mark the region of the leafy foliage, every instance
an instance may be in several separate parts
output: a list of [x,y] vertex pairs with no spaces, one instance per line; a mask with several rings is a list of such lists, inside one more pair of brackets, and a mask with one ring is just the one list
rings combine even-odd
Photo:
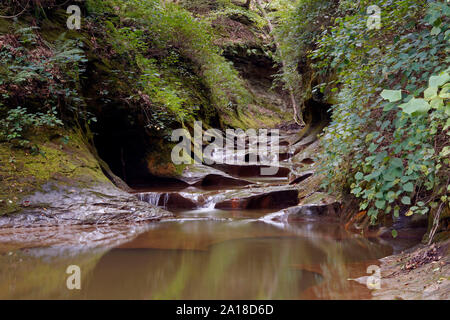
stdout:
[[1,46],[0,53],[0,90],[2,97],[0,104],[0,114],[4,117],[0,122],[0,134],[5,140],[24,139],[24,133],[31,128],[42,127],[51,127],[62,125],[61,119],[56,114],[74,116],[81,119],[93,120],[83,107],[84,103],[78,94],[79,84],[79,74],[83,71],[82,64],[86,61],[78,43],[70,40],[65,40],[63,35],[55,42],[53,46],[44,41],[39,35],[35,27],[17,29],[16,34],[5,35],[0,37]]
[[[195,111],[195,106],[187,106],[182,95],[178,94],[180,89],[164,80],[159,76],[163,73],[160,66],[144,55],[150,45],[165,51],[168,47],[173,57],[178,52],[181,56],[194,62],[211,93],[212,102],[219,110],[231,112],[247,106],[251,98],[234,68],[220,54],[219,48],[213,44],[213,33],[208,22],[196,18],[188,11],[173,3],[164,3],[154,0],[140,1],[134,0],[130,1],[114,0],[104,11],[117,14],[128,23],[109,23],[109,28],[114,35],[113,40],[116,48],[119,52],[133,55],[136,62],[142,72],[141,82],[143,90],[155,101],[163,104],[175,115],[179,116],[181,121],[187,120]],[[92,9],[98,10],[97,1],[88,1]]]
[[[450,7],[443,1],[404,0],[400,1],[379,0],[375,1],[340,1],[336,7],[319,1],[299,0],[289,9],[282,12],[280,34],[284,36],[282,41],[294,71],[301,70],[300,78],[284,72],[284,80],[292,81],[312,82],[314,75],[326,80],[318,86],[329,101],[338,101],[331,107],[332,121],[320,139],[325,155],[321,159],[321,171],[325,177],[323,187],[335,192],[350,192],[361,200],[360,209],[366,211],[373,223],[383,214],[398,216],[401,212],[425,214],[440,201],[447,201],[449,168],[448,151],[449,108],[448,103],[448,62],[449,19]],[[367,9],[368,5],[378,5],[381,9],[381,30],[370,30],[367,26]],[[313,70],[308,75],[306,69],[301,67],[306,59],[313,62]],[[312,24],[316,26],[313,32],[302,35]],[[324,15],[332,18],[319,20]]]
[[278,0],[270,3],[271,14],[271,18],[275,21],[277,26],[274,31],[275,37],[279,43],[279,48],[276,61],[280,64],[283,59],[285,67],[283,71],[277,78],[284,82],[289,87],[296,88],[296,96],[304,100],[311,94],[307,77],[309,69],[308,53],[316,47],[316,44],[326,26],[330,24],[334,13],[335,3],[325,0],[297,0],[293,2],[288,0]]
[[54,108],[46,113],[28,113],[26,109],[21,107],[18,107],[14,109],[8,110],[6,118],[0,120],[0,137],[3,136],[8,141],[20,138],[21,144],[26,144],[28,141],[24,139],[23,133],[32,128],[41,127],[53,127],[64,124],[57,116],[57,112]]
[[[409,211],[424,214],[429,211],[429,206],[436,206],[435,200],[441,198],[446,200],[448,169],[448,159],[441,151],[448,142],[447,134],[449,114],[447,92],[448,71],[444,71],[448,60],[443,53],[449,36],[448,20],[449,8],[445,3],[433,2],[426,7],[422,1],[409,0],[392,3],[388,1],[377,1],[383,12],[383,27],[380,31],[367,29],[364,8],[353,7],[353,13],[337,19],[335,26],[325,32],[319,41],[319,47],[310,55],[316,62],[316,67],[324,72],[330,72],[329,66],[338,74],[339,81],[330,84],[340,91],[338,95],[339,104],[333,106],[333,120],[321,139],[327,157],[323,164],[323,172],[327,177],[324,185],[334,190],[339,189],[339,185],[350,186],[351,192],[362,200],[360,210],[366,210],[373,223],[381,213],[398,215],[402,207]],[[337,166],[340,174],[336,175]]]

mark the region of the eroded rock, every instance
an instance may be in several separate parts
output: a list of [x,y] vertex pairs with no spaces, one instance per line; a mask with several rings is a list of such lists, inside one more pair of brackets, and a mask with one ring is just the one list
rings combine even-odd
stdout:
[[222,209],[230,210],[251,209],[276,209],[285,208],[294,205],[298,203],[298,191],[294,189],[289,190],[282,190],[268,191],[260,190],[261,193],[244,197],[241,197],[237,195],[229,195],[229,199],[216,203],[215,208]]
[[[240,177],[261,177],[265,176],[262,170],[264,168],[269,168],[269,166],[259,165],[242,165],[220,164],[213,164],[214,168],[221,170],[225,172],[230,175]],[[278,167],[275,174],[269,176],[276,177],[287,177],[291,170],[286,167]]]
[[167,193],[150,192],[146,193],[141,193],[137,194],[138,199],[146,202],[152,205],[160,207],[171,210],[178,209],[194,209],[200,206],[197,202],[188,197],[192,195],[185,193],[179,193],[173,192]]
[[87,225],[133,223],[157,220],[172,214],[141,201],[132,195],[116,188],[111,184],[98,185],[82,188],[52,183],[48,183],[42,186],[42,190],[37,192],[23,199],[23,208],[21,212],[0,217],[0,228],[77,225]]
[[291,173],[289,176],[289,184],[294,185],[302,182],[313,175],[315,173],[312,171],[305,171],[298,175]]
[[265,220],[281,222],[286,222],[306,219],[312,217],[323,217],[335,219],[339,217],[340,209],[340,203],[335,198],[323,193],[313,193],[312,195],[304,199],[302,199],[298,205],[286,208],[280,211],[265,216],[261,220]]
[[226,173],[211,167],[199,164],[198,164],[187,167],[184,171],[182,175],[179,179],[191,185],[204,188],[215,187],[215,188],[222,187],[244,186],[249,185],[254,183],[252,182],[235,178]]

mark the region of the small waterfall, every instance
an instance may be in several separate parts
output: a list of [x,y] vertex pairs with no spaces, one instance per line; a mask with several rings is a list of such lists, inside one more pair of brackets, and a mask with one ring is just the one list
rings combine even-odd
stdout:
[[215,209],[216,202],[217,203],[223,200],[226,197],[222,194],[214,194],[216,195],[211,195],[207,196],[202,205],[201,208],[206,211],[210,211],[214,209]]
[[167,204],[169,199],[169,193],[164,193],[163,203],[162,206],[163,208],[167,208]]
[[162,207],[166,208],[169,196],[168,193],[163,193],[150,192],[146,193],[141,193],[137,194],[138,200],[143,201],[155,206],[159,206],[161,196],[164,196],[163,199]]

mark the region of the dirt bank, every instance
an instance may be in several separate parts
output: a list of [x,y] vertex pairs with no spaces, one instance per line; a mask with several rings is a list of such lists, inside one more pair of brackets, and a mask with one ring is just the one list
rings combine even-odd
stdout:
[[432,245],[431,246],[419,245],[404,252],[397,255],[389,256],[380,260],[381,264],[381,289],[372,291],[372,298],[377,300],[422,299],[437,300],[450,299],[450,240]]

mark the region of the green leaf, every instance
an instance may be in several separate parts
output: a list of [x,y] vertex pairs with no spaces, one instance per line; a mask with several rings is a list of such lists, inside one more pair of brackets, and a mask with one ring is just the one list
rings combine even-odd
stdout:
[[436,87],[436,88],[441,86],[447,82],[450,81],[450,75],[446,72],[444,72],[437,76],[431,76],[429,79],[429,87]]
[[368,212],[367,213],[368,216],[371,217],[376,217],[378,213],[378,210],[374,209],[375,208],[370,208]]
[[440,97],[434,97],[430,102],[430,106],[434,109],[439,109],[444,106],[444,102],[442,98]]
[[436,87],[428,87],[424,92],[424,96],[425,100],[430,100],[437,96],[437,92],[438,88]]
[[410,181],[411,176],[407,175],[405,175],[401,177],[401,182],[404,183],[408,182],[409,179]]
[[394,231],[393,229],[391,233],[393,238],[396,238],[398,236],[398,232],[394,229]]
[[375,202],[375,206],[379,209],[385,209],[386,203],[384,200],[378,200]]
[[395,102],[401,100],[402,98],[401,90],[388,90],[384,89],[381,93],[381,97],[385,99],[385,100],[389,100],[391,102]]
[[414,186],[410,181],[408,184],[407,182],[404,186],[403,184],[403,190],[406,192],[413,192],[414,188]]
[[411,115],[415,113],[426,113],[431,107],[428,103],[428,102],[423,99],[419,99],[413,98],[408,102],[400,105],[399,108],[400,108],[406,113]]
[[361,180],[364,176],[364,174],[360,172],[356,173],[355,177],[357,180]]
[[403,198],[402,196],[401,202],[406,205],[410,205],[411,204],[411,200],[410,197],[406,196],[404,196]]
[[442,89],[440,93],[439,92],[439,97],[443,98],[444,99],[450,99],[450,85],[448,84],[446,84]]
[[399,208],[399,206],[395,206],[394,209],[394,215],[395,217],[399,217],[400,206]]
[[391,161],[392,166],[398,168],[403,168],[403,163],[402,159],[398,158],[392,158]]
[[372,143],[369,145],[368,151],[371,152],[373,152],[378,148],[378,144]]
[[437,35],[441,32],[441,28],[437,27],[433,27],[430,33],[432,35]]
[[387,194],[387,199],[390,200],[391,200],[390,203],[393,199],[394,200],[396,199],[396,195],[395,192],[391,191],[390,190]]
[[361,187],[357,187],[353,189],[352,188],[352,193],[356,195],[358,195],[362,190],[362,188]]
[[445,146],[442,150],[440,154],[441,157],[447,157],[450,153],[450,148],[449,146]]

